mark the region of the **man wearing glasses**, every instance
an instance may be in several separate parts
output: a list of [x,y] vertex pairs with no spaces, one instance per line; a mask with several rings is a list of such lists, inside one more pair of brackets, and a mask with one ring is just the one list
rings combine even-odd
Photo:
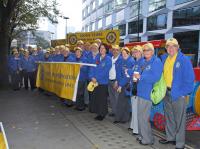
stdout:
[[165,129],[166,133],[166,139],[159,140],[160,143],[165,144],[172,144],[176,145],[176,149],[183,149],[185,145],[185,135],[186,113],[186,96],[192,92],[193,88],[194,78],[194,74],[193,70],[192,65],[189,59],[182,53],[177,40],[175,38],[171,38],[167,40],[166,45],[167,53],[168,53],[163,60],[164,66],[164,78],[166,82],[167,88],[167,90],[166,95],[163,101],[164,103],[164,109],[166,120],[166,125]]

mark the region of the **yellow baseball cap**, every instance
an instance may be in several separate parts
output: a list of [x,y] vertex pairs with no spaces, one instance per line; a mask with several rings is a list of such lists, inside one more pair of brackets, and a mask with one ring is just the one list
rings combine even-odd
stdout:
[[82,49],[80,47],[76,47],[75,46],[74,51],[80,50],[82,53]]
[[136,50],[141,52],[142,54],[143,52],[143,50],[141,46],[139,45],[134,46],[131,50],[131,51],[135,51]]
[[85,43],[81,40],[77,41],[77,44],[83,44]]
[[87,89],[88,91],[93,92],[95,87],[99,86],[98,85],[98,83],[93,83],[92,81],[88,84]]
[[169,38],[166,42],[166,46],[170,44],[171,43],[178,46],[179,45],[177,40],[174,38]]
[[119,45],[112,45],[112,49],[118,49],[119,50],[120,49]]
[[93,47],[94,46],[98,48],[99,47],[97,43],[93,43],[91,46]]
[[96,43],[100,43],[103,42],[99,39],[96,39],[95,42]]
[[150,49],[154,51],[154,47],[152,43],[148,43],[144,44],[142,48],[143,48],[143,51],[146,46],[149,50]]
[[128,47],[124,47],[120,50],[123,51],[125,50],[127,53],[130,53],[130,49]]

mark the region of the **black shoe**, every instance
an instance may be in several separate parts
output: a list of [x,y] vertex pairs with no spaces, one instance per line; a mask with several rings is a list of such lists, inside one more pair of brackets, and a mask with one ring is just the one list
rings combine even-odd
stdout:
[[164,144],[171,144],[175,145],[176,143],[176,141],[167,141],[166,139],[163,139],[159,140],[159,143]]
[[98,115],[93,119],[98,120],[100,116]]
[[104,117],[99,115],[95,117],[95,121],[96,120],[102,121],[104,118]]
[[132,133],[133,136],[137,136],[139,134],[137,133]]
[[80,111],[84,111],[86,109],[84,108],[75,108],[75,110]]
[[116,115],[114,113],[110,113],[109,115],[110,117],[114,117]]
[[141,139],[139,142],[140,144],[145,146],[148,145],[153,145],[155,143],[142,143]]
[[132,131],[133,129],[132,128],[128,128],[128,131]]
[[115,121],[112,123],[116,124],[121,122],[120,121]]
[[141,142],[140,141],[142,140],[141,137],[137,137],[136,140],[137,141]]

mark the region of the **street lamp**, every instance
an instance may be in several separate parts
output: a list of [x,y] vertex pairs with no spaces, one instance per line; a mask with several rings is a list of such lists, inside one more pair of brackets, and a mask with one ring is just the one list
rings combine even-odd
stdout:
[[140,38],[139,36],[140,30],[139,32],[140,19],[140,0],[138,0],[138,15],[137,28],[137,37],[138,43]]
[[67,34],[67,20],[70,18],[68,17],[63,16],[62,18],[66,20],[66,36]]

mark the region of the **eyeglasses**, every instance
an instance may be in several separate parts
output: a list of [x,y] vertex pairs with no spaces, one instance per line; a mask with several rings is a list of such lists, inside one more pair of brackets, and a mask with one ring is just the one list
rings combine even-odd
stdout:
[[148,52],[153,50],[150,49],[147,49],[143,50],[143,52]]
[[168,46],[170,45],[166,46],[166,49],[170,49],[178,47],[175,45]]

